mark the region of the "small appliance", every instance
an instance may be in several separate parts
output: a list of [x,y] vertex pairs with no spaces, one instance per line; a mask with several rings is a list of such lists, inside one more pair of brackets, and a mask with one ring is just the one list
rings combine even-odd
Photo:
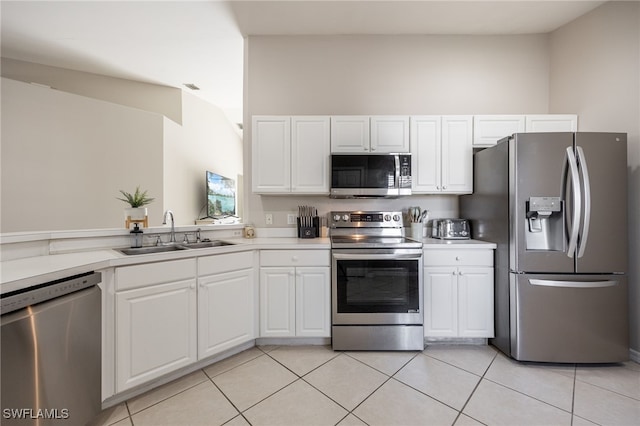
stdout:
[[469,239],[470,235],[469,222],[465,219],[434,219],[432,223],[432,238],[454,240],[463,239]]
[[411,154],[370,154],[356,153],[352,154],[331,154],[331,182],[330,197],[335,198],[394,198],[400,196],[411,195],[412,180],[411,171]]

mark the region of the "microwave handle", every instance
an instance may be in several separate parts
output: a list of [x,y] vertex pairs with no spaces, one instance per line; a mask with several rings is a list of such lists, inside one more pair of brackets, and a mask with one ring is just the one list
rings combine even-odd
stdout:
[[395,188],[399,188],[400,186],[400,158],[399,154],[394,156],[395,164]]

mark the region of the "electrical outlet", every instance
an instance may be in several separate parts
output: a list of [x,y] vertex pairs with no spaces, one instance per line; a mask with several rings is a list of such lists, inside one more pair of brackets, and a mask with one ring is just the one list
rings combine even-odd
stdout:
[[291,225],[295,225],[297,223],[296,219],[296,215],[294,214],[288,214],[287,217],[287,224]]
[[265,221],[266,225],[273,225],[273,214],[269,213],[266,213],[265,216]]

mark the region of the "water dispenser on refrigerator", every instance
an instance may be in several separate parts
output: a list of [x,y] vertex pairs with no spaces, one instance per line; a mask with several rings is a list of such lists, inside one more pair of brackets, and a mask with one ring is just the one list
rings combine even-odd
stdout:
[[564,243],[565,241],[564,228],[564,202],[558,197],[530,197],[527,202],[526,215],[527,226],[525,228],[526,250],[565,251]]

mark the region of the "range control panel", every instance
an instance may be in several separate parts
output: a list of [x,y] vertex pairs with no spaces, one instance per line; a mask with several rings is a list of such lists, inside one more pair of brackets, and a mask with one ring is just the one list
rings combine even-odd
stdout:
[[401,212],[381,212],[377,211],[375,212],[353,211],[349,212],[341,211],[329,213],[329,222],[331,228],[347,228],[370,227],[381,228],[386,227],[401,228],[403,225]]

